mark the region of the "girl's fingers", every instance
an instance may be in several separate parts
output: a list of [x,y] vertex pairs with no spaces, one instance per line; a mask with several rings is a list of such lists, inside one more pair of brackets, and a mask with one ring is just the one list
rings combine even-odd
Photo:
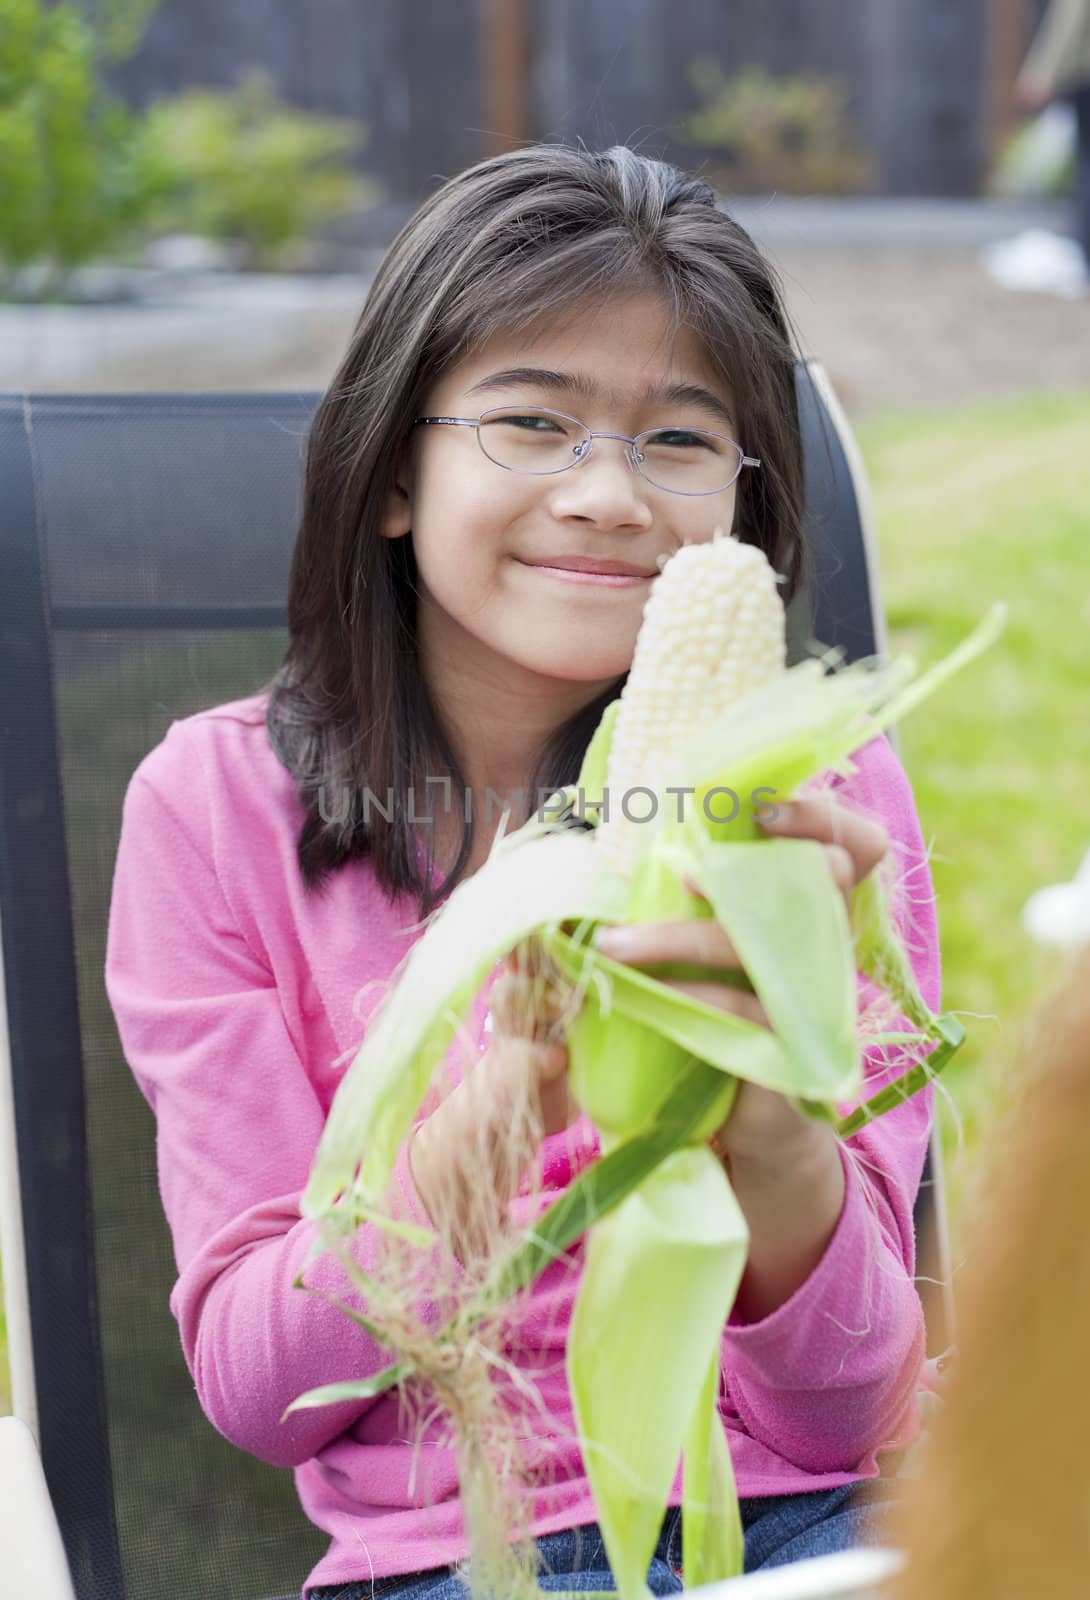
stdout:
[[724,984],[669,980],[666,985],[719,1010],[732,1013],[766,1028],[771,1027],[766,1011],[756,995]]
[[[877,866],[889,848],[889,836],[879,822],[851,811],[827,794],[807,796],[780,806],[778,818],[759,824],[772,835],[810,839],[822,844],[831,875],[840,892],[847,900],[855,886]],[[681,962],[725,970],[743,970],[743,964],[725,929],[713,918],[660,921],[599,928],[594,943],[603,954],[622,963],[645,967]],[[757,996],[727,985],[664,979],[677,990],[721,1010],[731,1012],[764,1027],[770,1027],[767,1015]],[[686,879],[686,886],[698,894],[697,886]]]
[[554,1043],[562,1037],[572,1011],[570,989],[542,952],[527,951],[525,947],[517,947],[505,957],[505,968],[492,986],[489,996],[493,1033],[545,1044]]
[[685,919],[599,928],[594,940],[595,947],[608,957],[627,964],[654,965],[679,961],[717,968],[741,970],[741,961],[725,930],[715,919]]
[[[823,850],[837,889],[846,897],[850,894],[856,883],[856,864],[849,852],[841,845],[824,845]],[[866,873],[861,873],[859,877],[866,876]]]
[[839,887],[849,891],[875,868],[889,849],[890,839],[884,827],[874,819],[854,812],[827,794],[816,794],[778,805],[779,813],[775,820],[759,821],[758,825],[771,835],[812,839],[825,845],[830,868]]
[[550,1044],[531,1044],[532,1062],[536,1070],[539,1082],[552,1082],[562,1077],[569,1067],[569,1052],[567,1046],[559,1042]]

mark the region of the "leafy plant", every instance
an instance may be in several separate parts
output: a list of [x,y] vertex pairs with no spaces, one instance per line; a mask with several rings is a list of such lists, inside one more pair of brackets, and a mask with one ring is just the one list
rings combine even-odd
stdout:
[[16,269],[38,261],[48,264],[45,293],[57,293],[71,267],[125,245],[138,231],[154,200],[153,175],[141,159],[139,119],[104,89],[101,73],[105,57],[119,59],[136,47],[152,0],[111,0],[104,26],[97,30],[76,3],[45,4],[43,0],[0,0],[0,257],[0,283]]
[[872,180],[872,162],[854,130],[847,110],[847,90],[835,79],[812,73],[777,76],[753,65],[726,79],[718,60],[704,55],[690,63],[689,77],[703,103],[681,123],[680,135],[694,144],[715,148],[721,153],[709,176],[721,191],[738,194],[780,193],[833,195],[865,192]]
[[215,238],[240,241],[246,246],[246,264],[257,268],[280,265],[286,251],[323,223],[365,202],[371,187],[353,174],[347,158],[365,138],[365,128],[350,120],[318,116],[289,107],[276,98],[273,81],[267,72],[252,68],[241,73],[235,90],[193,89],[153,104],[147,115],[145,156],[166,199],[158,217],[161,224]]
[[73,268],[97,258],[122,255],[155,232],[190,231],[242,242],[247,266],[276,266],[286,250],[324,222],[366,201],[370,186],[354,176],[347,158],[366,136],[361,125],[295,110],[278,101],[269,75],[255,69],[243,73],[235,90],[194,89],[159,101],[144,114],[132,111],[106,89],[105,68],[132,55],[159,0],[99,0],[89,16],[75,0],[0,0],[0,295],[8,291],[16,272],[39,262],[46,270],[36,290],[43,298],[59,297]]

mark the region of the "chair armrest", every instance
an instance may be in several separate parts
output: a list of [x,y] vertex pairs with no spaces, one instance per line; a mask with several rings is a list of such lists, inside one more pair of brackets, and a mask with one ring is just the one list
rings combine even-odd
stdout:
[[33,1436],[23,1421],[13,1417],[0,1417],[0,1596],[34,1596],[38,1600],[76,1600],[66,1556]]
[[886,1548],[871,1547],[854,1549],[834,1554],[812,1558],[695,1589],[690,1593],[705,1600],[881,1600],[882,1586],[903,1566],[904,1558],[900,1552]]

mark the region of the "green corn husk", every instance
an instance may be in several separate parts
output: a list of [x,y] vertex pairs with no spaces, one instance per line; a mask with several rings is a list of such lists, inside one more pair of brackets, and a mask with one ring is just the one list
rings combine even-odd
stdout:
[[696,1587],[716,1580],[723,1572],[741,1573],[744,1565],[744,1535],[728,1443],[718,1415],[720,1376],[718,1340],[686,1434],[683,1452],[685,1467],[682,1509],[682,1564],[688,1586]]
[[[551,1205],[512,1253],[498,1262],[490,1280],[442,1330],[439,1342],[455,1340],[490,1312],[531,1283],[547,1265],[556,1260],[600,1218],[610,1213],[672,1152],[696,1141],[711,1104],[718,1101],[723,1091],[719,1073],[691,1055],[649,1128],[619,1145],[579,1175]],[[406,1368],[395,1363],[366,1380],[350,1380],[309,1391],[289,1404],[283,1415],[336,1400],[371,1398],[398,1383],[408,1375]],[[354,1285],[365,1297],[374,1287],[337,1242],[332,1246]],[[347,1304],[325,1295],[374,1338],[378,1336],[374,1325]],[[732,1099],[738,1080],[730,1082]]]
[[[674,1152],[592,1231],[569,1335],[569,1375],[578,1427],[608,1557],[621,1595],[641,1596],[682,1446],[694,1428],[709,1438],[719,1389],[710,1390],[707,1373],[717,1357],[722,1332],[744,1268],[749,1232],[721,1165],[707,1146],[691,1145]],[[698,1462],[695,1502],[701,1503],[706,1521],[700,1548],[725,1553],[732,1546],[728,1531],[719,1525],[732,1520],[729,1502],[709,1503],[706,1463]],[[649,1352],[669,1350],[669,1361],[651,1361],[652,1373],[647,1374]],[[633,1377],[640,1373],[654,1379],[634,1392]],[[685,1488],[691,1492],[687,1459]]]
[[[721,1168],[699,1145],[726,1115],[738,1078],[786,1093],[810,1113],[837,1121],[836,1102],[857,1096],[863,1082],[856,1035],[857,969],[892,996],[934,1055],[839,1124],[840,1132],[894,1105],[931,1077],[964,1037],[954,1018],[933,1016],[922,1000],[875,874],[855,889],[847,913],[816,842],[764,836],[751,815],[716,824],[705,817],[702,802],[717,787],[790,799],[810,779],[830,770],[851,775],[851,755],[915,706],[999,636],[1004,614],[997,607],[957,650],[913,682],[911,663],[860,663],[828,673],[829,660],[804,662],[751,694],[686,748],[674,777],[696,794],[686,819],[647,827],[635,874],[624,880],[596,858],[593,834],[535,821],[504,841],[475,876],[457,888],[417,944],[337,1092],[303,1200],[303,1212],[324,1224],[318,1247],[334,1247],[380,1205],[395,1159],[437,1068],[489,970],[513,947],[533,934],[583,999],[568,1033],[573,1089],[601,1131],[603,1184],[585,1174],[547,1212],[481,1295],[444,1332],[455,1340],[507,1290],[523,1284],[583,1229],[588,1233],[586,1262],[568,1344],[568,1371],[585,1461],[620,1595],[638,1598],[679,1453],[684,1455],[686,1577],[710,1582],[740,1572],[741,1544],[729,1454],[717,1410],[718,1339],[744,1265],[744,1230]],[[656,977],[610,961],[589,942],[596,924],[715,915],[736,946],[773,1031],[679,994]],[[614,706],[588,749],[577,792],[564,791],[569,804],[601,798]],[[664,1270],[667,1249],[678,1255],[670,1280],[668,1328],[648,1331],[648,1299],[636,1306],[633,1286]],[[292,1408],[347,1396],[349,1384],[302,1396]],[[395,1363],[357,1393],[402,1380],[405,1368]],[[695,1084],[687,1116],[670,1118],[676,1092]],[[662,1359],[632,1405],[633,1384],[656,1360]],[[605,1374],[596,1354],[607,1344],[614,1366]],[[906,1035],[890,1031],[867,1043],[904,1042]],[[787,927],[806,926],[806,938],[784,937]]]

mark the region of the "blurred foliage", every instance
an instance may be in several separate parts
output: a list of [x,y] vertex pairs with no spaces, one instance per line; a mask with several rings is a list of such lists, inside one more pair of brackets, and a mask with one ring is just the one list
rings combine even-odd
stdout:
[[265,71],[251,68],[241,73],[233,91],[193,88],[175,97],[154,102],[146,115],[146,158],[163,198],[157,219],[163,231],[181,231],[244,244],[247,266],[270,269],[280,264],[286,252],[322,224],[368,201],[373,187],[354,174],[349,158],[366,137],[360,123],[302,112],[277,101],[273,80]]
[[101,77],[104,55],[116,59],[136,46],[151,7],[148,0],[112,0],[102,34],[76,3],[45,4],[43,0],[0,0],[0,278],[32,262],[48,263],[45,293],[58,290],[71,267],[120,247],[137,232],[155,198],[142,157],[140,120],[105,90]]
[[0,297],[11,289],[16,271],[35,265],[44,269],[34,285],[39,298],[59,298],[73,268],[96,259],[124,256],[156,233],[191,232],[240,241],[249,267],[275,267],[288,247],[299,244],[320,224],[368,200],[370,186],[354,176],[348,156],[366,137],[360,124],[312,115],[278,103],[270,77],[258,71],[245,72],[233,91],[194,89],[156,103],[144,115],[130,110],[106,88],[106,69],[134,52],[158,0],[101,0],[88,15],[75,0],[0,0]]
[[716,58],[701,56],[690,62],[689,77],[703,103],[680,124],[680,135],[693,144],[714,149],[720,154],[708,170],[709,179],[724,193],[757,194],[843,195],[867,191],[873,180],[873,162],[854,130],[847,109],[848,92],[838,80],[811,73],[777,76],[753,65],[726,79]]
[[135,52],[153,15],[158,8],[159,0],[94,0],[93,13],[95,32],[109,57],[116,61],[125,60]]

